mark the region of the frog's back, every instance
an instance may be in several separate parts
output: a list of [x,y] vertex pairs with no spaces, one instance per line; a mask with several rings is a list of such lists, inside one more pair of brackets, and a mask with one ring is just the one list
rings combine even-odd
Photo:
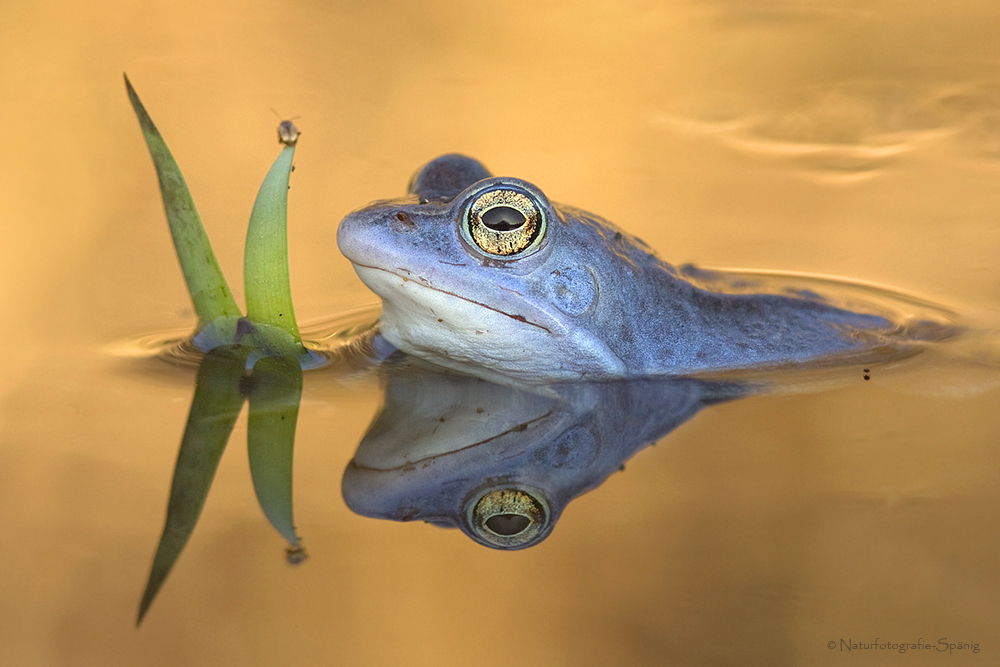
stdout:
[[808,362],[820,357],[849,352],[884,342],[886,336],[898,334],[901,326],[882,314],[856,312],[835,306],[817,295],[752,293],[736,294],[714,291],[698,285],[677,269],[656,257],[646,244],[596,216],[568,207],[560,207],[568,226],[576,229],[580,247],[597,248],[598,252],[585,253],[598,278],[599,297],[592,312],[579,323],[590,329],[620,358],[631,376],[683,374],[714,370]]

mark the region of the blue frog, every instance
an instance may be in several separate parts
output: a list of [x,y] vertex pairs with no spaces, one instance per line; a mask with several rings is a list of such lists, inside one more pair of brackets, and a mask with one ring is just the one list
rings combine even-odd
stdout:
[[673,266],[659,259],[645,243],[592,213],[551,202],[537,186],[517,178],[492,176],[479,161],[452,153],[433,160],[413,177],[406,197],[376,202],[350,214],[339,225],[337,243],[363,282],[383,300],[379,333],[396,348],[444,367],[494,380],[534,383],[670,376],[798,364],[833,358],[849,359],[913,340],[944,337],[948,323],[923,321],[914,327],[874,303],[855,309],[810,289],[783,288],[771,291],[720,273]]

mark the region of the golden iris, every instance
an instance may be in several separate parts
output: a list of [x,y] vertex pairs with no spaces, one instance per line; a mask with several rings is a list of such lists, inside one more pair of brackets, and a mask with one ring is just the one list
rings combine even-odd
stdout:
[[468,211],[468,234],[479,249],[488,254],[501,257],[509,257],[520,253],[529,247],[540,235],[543,225],[542,215],[536,203],[524,193],[508,189],[496,189],[485,192],[473,201]]
[[544,502],[523,490],[515,488],[489,490],[477,501],[469,514],[472,529],[480,539],[495,547],[508,549],[526,546],[545,528],[548,518],[547,508]]

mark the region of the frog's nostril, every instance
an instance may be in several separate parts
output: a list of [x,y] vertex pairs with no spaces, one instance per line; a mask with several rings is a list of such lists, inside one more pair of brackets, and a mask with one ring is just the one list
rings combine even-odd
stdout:
[[407,213],[400,211],[393,216],[391,224],[393,230],[398,232],[409,231],[416,228],[416,225]]

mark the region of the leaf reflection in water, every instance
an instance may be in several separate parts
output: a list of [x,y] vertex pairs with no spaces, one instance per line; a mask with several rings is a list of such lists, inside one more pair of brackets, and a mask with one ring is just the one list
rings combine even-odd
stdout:
[[219,346],[206,354],[199,368],[194,395],[172,480],[165,523],[138,612],[137,624],[141,622],[192,533],[202,510],[223,451],[245,400],[249,397],[248,452],[252,481],[260,505],[269,522],[289,543],[288,560],[296,565],[306,557],[294,528],[292,505],[292,465],[295,430],[302,389],[302,371],[295,358],[267,357],[258,360],[249,372],[245,369],[252,349],[246,345]]

